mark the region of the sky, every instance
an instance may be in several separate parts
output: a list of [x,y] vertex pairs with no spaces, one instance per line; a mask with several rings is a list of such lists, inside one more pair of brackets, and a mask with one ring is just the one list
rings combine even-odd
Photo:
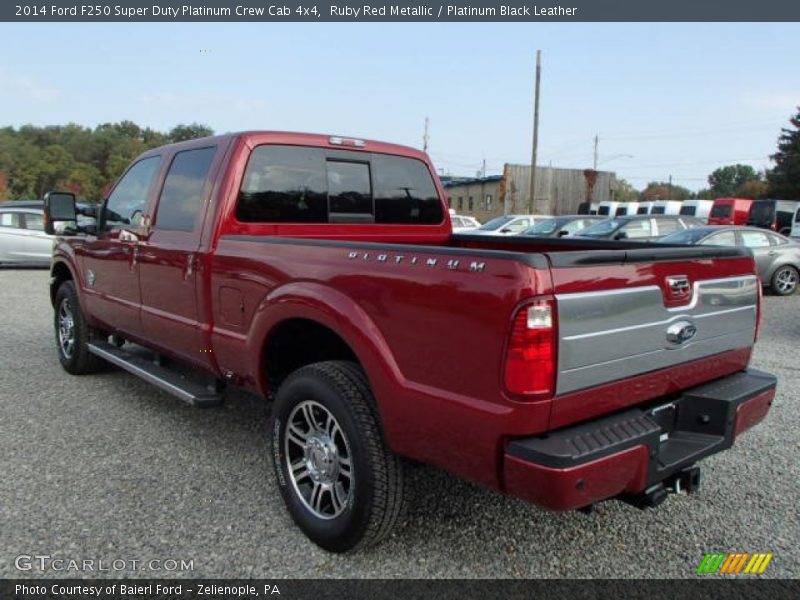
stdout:
[[0,25],[0,126],[45,125],[73,122],[87,126],[126,120],[165,131],[180,123],[201,122],[220,132],[253,129],[300,131],[348,135],[421,147],[425,118],[429,117],[429,152],[440,173],[473,176],[486,164],[487,174],[501,173],[504,162],[530,164],[535,53],[542,49],[542,68],[538,164],[584,169],[592,166],[594,137],[598,135],[598,169],[614,171],[640,190],[651,180],[668,180],[693,190],[706,186],[708,173],[720,166],[740,162],[761,169],[769,166],[778,135],[800,103],[800,24],[554,23],[481,24],[271,23],[176,23],[36,24],[4,23]]

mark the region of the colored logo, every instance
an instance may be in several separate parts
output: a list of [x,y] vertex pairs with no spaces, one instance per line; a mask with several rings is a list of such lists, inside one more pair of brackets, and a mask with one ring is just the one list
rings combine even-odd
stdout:
[[765,571],[773,556],[773,553],[751,553],[741,552],[739,553],[707,553],[704,557],[697,569],[696,573],[701,574],[761,574]]

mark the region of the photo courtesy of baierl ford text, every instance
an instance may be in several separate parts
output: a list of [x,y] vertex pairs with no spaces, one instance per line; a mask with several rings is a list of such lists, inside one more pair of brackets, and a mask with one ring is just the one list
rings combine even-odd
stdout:
[[800,70],[800,6],[795,2],[576,0],[568,4],[339,1],[190,0],[93,4],[53,0],[0,6],[0,225],[0,598],[19,600],[291,600],[576,597],[742,597],[780,600],[799,596],[800,370]]

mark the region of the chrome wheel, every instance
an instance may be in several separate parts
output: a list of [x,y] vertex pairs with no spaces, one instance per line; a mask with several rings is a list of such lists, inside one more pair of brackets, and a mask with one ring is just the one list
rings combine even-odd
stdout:
[[320,404],[311,400],[306,400],[295,406],[286,422],[285,443],[285,457],[287,470],[295,491],[307,509],[317,517],[324,519],[332,519],[338,516],[348,507],[353,495],[354,481],[349,443],[336,419],[330,411]]
[[786,268],[779,270],[775,277],[775,284],[779,292],[784,295],[787,295],[793,292],[797,286],[798,282],[798,272],[791,268]]
[[60,351],[64,357],[68,359],[72,358],[75,348],[75,325],[74,316],[68,298],[64,298],[59,306],[58,313],[58,339]]

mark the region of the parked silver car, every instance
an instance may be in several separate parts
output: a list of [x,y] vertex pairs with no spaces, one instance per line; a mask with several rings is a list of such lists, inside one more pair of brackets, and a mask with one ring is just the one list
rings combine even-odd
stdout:
[[0,204],[0,264],[7,264],[41,266],[49,266],[51,258],[54,237],[46,234],[44,230],[43,210],[33,202],[7,202]]
[[800,278],[800,243],[777,233],[754,227],[716,226],[706,226],[671,234],[658,241],[666,244],[736,246],[749,248],[754,256],[760,278],[764,284],[770,288],[773,293],[780,295],[790,295],[797,289]]

